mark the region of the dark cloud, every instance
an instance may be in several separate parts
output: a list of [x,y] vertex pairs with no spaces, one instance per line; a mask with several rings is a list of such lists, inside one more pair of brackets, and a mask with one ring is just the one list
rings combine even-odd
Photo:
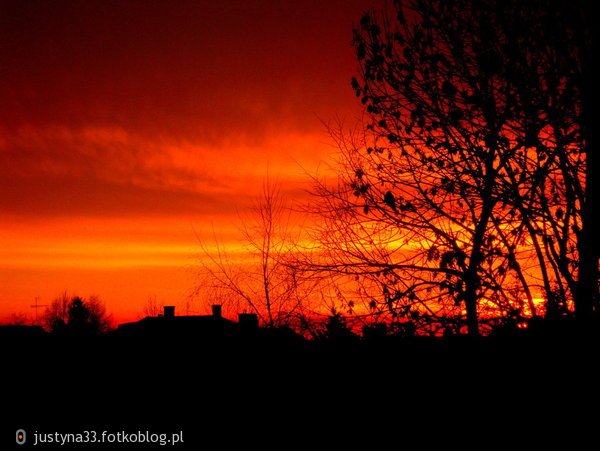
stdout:
[[22,1],[3,1],[0,28],[0,58],[2,63],[0,119],[5,125],[58,123],[79,126],[89,124],[116,125],[150,134],[184,134],[196,139],[217,140],[228,134],[241,134],[250,139],[283,127],[302,130],[319,125],[316,118],[349,108],[353,101],[348,82],[354,69],[351,41],[351,25],[368,3],[364,1],[199,1]]
[[109,216],[186,215],[210,212],[217,213],[233,213],[233,207],[225,205],[219,200],[228,190],[221,177],[210,172],[215,168],[203,167],[201,160],[195,165],[175,164],[176,155],[172,155],[168,145],[144,140],[138,136],[128,134],[118,128],[84,128],[79,130],[66,128],[37,129],[28,127],[13,133],[4,133],[5,139],[0,145],[0,172],[4,175],[0,179],[0,211],[20,216],[48,218],[59,216]]
[[49,218],[75,216],[141,217],[179,215],[196,215],[208,212],[235,213],[234,205],[222,203],[219,195],[188,192],[164,188],[155,188],[135,186],[108,182],[104,180],[91,178],[54,176],[41,177],[14,177],[9,184],[3,186],[0,195],[0,208],[4,213],[9,212],[13,214],[32,217]]

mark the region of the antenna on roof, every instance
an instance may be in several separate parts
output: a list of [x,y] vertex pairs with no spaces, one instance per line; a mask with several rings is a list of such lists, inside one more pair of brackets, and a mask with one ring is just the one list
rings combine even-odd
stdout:
[[30,308],[33,308],[35,311],[35,317],[34,324],[37,325],[38,325],[38,309],[42,307],[46,307],[49,305],[45,304],[39,304],[39,296],[36,296],[35,299],[35,304],[30,305]]

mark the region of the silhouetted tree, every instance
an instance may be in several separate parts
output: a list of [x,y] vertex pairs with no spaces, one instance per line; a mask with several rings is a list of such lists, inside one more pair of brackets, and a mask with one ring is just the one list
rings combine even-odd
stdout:
[[[593,15],[590,1],[567,2],[534,2],[534,13],[525,5],[515,4],[514,9],[519,13],[511,16],[510,21],[517,32],[510,35],[506,46],[510,51],[506,66],[506,76],[516,80],[512,94],[515,105],[515,135],[523,142],[507,172],[512,180],[529,189],[508,198],[519,209],[540,258],[547,262],[540,267],[554,274],[552,278],[542,272],[548,301],[562,303],[573,299],[578,318],[587,319],[598,309],[598,242],[591,231],[598,229],[593,212],[597,203],[594,172],[598,172],[598,161],[593,151],[592,100],[593,58]],[[521,182],[525,177],[529,183]]]
[[43,317],[43,323],[50,332],[57,333],[63,332],[68,320],[68,307],[71,300],[65,291],[53,300],[46,310]]
[[55,299],[47,309],[44,316],[44,322],[46,326],[52,333],[68,335],[91,335],[106,332],[112,328],[112,319],[110,315],[107,315],[104,305],[96,296],[91,296],[87,301],[77,296],[70,298],[64,293]]
[[338,341],[342,341],[351,339],[356,337],[356,336],[348,325],[344,316],[340,313],[333,309],[330,316],[329,316],[325,325],[325,337],[331,340]]
[[150,297],[147,301],[143,308],[142,313],[143,311],[143,316],[148,317],[155,317],[160,315],[163,313],[163,309],[164,303],[157,301],[156,297]]
[[215,240],[216,250],[211,250],[202,243],[201,278],[199,293],[219,293],[221,299],[237,302],[237,308],[248,309],[257,314],[264,326],[273,327],[295,325],[301,327],[307,316],[306,305],[314,285],[303,277],[292,262],[299,238],[298,231],[291,222],[291,210],[280,190],[280,186],[266,181],[261,196],[255,199],[254,204],[245,215],[240,215],[240,229],[244,252],[242,258],[235,256]]
[[5,324],[10,325],[17,325],[22,326],[28,324],[30,321],[27,314],[22,312],[18,312],[20,313],[14,313],[10,314]]
[[[341,185],[333,189],[318,183],[317,193],[324,201],[319,210],[325,221],[320,240],[330,252],[324,266],[341,273],[366,278],[371,285],[380,285],[382,301],[394,315],[426,316],[432,319],[458,315],[464,307],[469,334],[479,334],[479,310],[486,309],[508,315],[536,315],[532,292],[541,271],[543,294],[548,298],[558,285],[563,297],[576,295],[576,287],[585,283],[588,302],[597,298],[597,271],[592,284],[573,277],[573,270],[582,267],[581,232],[586,212],[594,205],[583,173],[590,168],[581,113],[583,48],[588,41],[586,27],[576,3],[575,12],[563,18],[564,8],[545,2],[439,0],[417,0],[408,2],[394,1],[392,10],[364,15],[353,35],[361,75],[351,83],[370,117],[361,134],[337,134],[343,158]],[[597,266],[597,253],[586,266]]]

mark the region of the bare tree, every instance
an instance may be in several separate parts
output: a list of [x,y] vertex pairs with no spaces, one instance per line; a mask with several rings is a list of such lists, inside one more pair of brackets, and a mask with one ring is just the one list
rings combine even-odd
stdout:
[[9,315],[5,324],[10,325],[15,325],[22,326],[26,325],[31,322],[27,314],[22,312],[17,312],[19,313],[13,313]]
[[163,313],[163,309],[164,305],[163,303],[157,300],[156,296],[152,296],[154,297],[149,297],[144,306],[142,312],[143,316],[148,317],[154,317],[158,316]]
[[263,186],[261,196],[257,198],[247,212],[240,215],[240,231],[242,246],[242,253],[237,255],[220,243],[216,236],[212,249],[202,242],[201,271],[201,280],[197,292],[206,293],[214,298],[216,292],[219,299],[236,303],[237,308],[246,309],[258,315],[262,323],[268,327],[297,324],[305,317],[305,305],[311,291],[310,286],[292,263],[299,237],[299,228],[292,223],[291,207],[282,195],[280,185],[266,181]]
[[53,299],[50,305],[47,307],[43,317],[43,323],[49,331],[56,332],[64,328],[68,320],[68,307],[71,299],[65,291],[60,295]]

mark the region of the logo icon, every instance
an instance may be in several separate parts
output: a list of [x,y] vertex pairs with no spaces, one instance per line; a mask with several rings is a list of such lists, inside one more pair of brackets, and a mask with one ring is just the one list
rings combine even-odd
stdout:
[[21,429],[18,429],[16,432],[16,442],[18,445],[22,445],[25,444],[26,440],[26,434],[25,430]]

